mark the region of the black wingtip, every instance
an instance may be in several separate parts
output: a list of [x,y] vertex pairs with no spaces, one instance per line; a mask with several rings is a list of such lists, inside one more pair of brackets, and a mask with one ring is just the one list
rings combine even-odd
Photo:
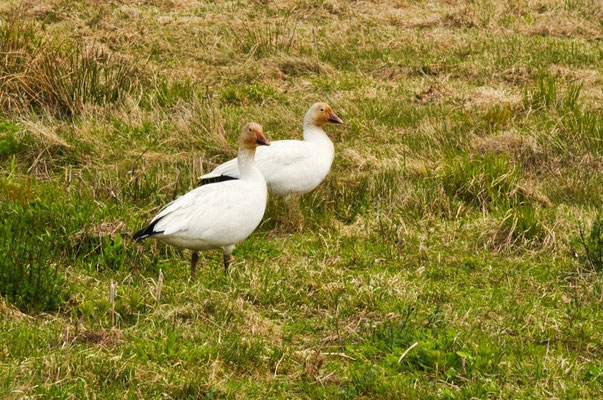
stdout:
[[239,179],[237,178],[226,175],[221,175],[219,176],[204,178],[202,178],[199,182],[199,186],[202,186],[208,184],[216,183]]
[[159,234],[163,233],[163,231],[154,231],[154,229],[155,225],[163,218],[159,218],[155,220],[150,224],[144,228],[138,231],[134,234],[132,238],[136,241],[141,241],[148,237]]

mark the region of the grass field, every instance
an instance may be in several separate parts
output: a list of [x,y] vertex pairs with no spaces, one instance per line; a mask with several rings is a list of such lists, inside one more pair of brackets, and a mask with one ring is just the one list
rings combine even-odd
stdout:
[[[582,399],[603,397],[602,233],[603,175],[603,10],[596,0],[361,1],[324,0],[186,1],[182,0],[114,1],[1,1],[0,7],[0,398],[386,398],[517,398]],[[326,128],[337,149],[333,169],[319,189],[300,198],[300,209],[271,198],[264,221],[255,233],[236,248],[230,274],[223,274],[220,251],[203,253],[197,281],[189,281],[189,254],[151,241],[135,244],[128,238],[167,202],[196,185],[196,177],[236,154],[236,139],[242,123],[259,121],[270,140],[300,137],[303,114],[314,101],[328,101],[346,125]]]

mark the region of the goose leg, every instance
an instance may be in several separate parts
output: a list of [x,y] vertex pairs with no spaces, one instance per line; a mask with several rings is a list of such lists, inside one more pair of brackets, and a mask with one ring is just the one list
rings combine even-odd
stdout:
[[231,263],[231,255],[224,254],[223,259],[224,269],[226,275],[228,273],[228,269]]
[[232,256],[231,256],[235,246],[231,245],[229,246],[224,247],[223,261],[225,274],[229,273],[228,272],[228,269],[231,263]]
[[195,279],[196,271],[196,266],[199,258],[197,250],[192,252],[191,263],[191,279],[193,280]]

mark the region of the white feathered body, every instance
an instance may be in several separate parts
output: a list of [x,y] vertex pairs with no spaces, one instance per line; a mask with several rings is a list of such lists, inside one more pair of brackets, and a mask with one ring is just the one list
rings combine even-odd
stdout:
[[[313,126],[304,128],[304,140],[289,140],[273,141],[269,147],[259,147],[256,152],[256,164],[263,176],[271,192],[278,195],[299,194],[310,192],[322,182],[329,172],[334,158],[334,148],[333,144],[326,134],[320,127]],[[201,177],[201,179],[214,177],[222,175],[238,178],[240,175],[236,157],[235,158],[215,168],[212,172]]]
[[152,229],[157,233],[153,237],[168,244],[197,251],[229,247],[247,238],[259,224],[264,214],[267,201],[267,187],[263,177],[255,165],[250,165],[247,175],[240,179],[201,186],[179,197],[164,208],[150,223],[159,220]]

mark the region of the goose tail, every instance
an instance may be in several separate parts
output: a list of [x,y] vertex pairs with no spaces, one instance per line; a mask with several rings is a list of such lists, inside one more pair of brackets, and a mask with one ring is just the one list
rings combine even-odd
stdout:
[[149,237],[159,234],[163,233],[163,231],[154,231],[155,225],[163,218],[158,218],[154,220],[148,225],[135,233],[132,238],[137,241],[141,241]]

